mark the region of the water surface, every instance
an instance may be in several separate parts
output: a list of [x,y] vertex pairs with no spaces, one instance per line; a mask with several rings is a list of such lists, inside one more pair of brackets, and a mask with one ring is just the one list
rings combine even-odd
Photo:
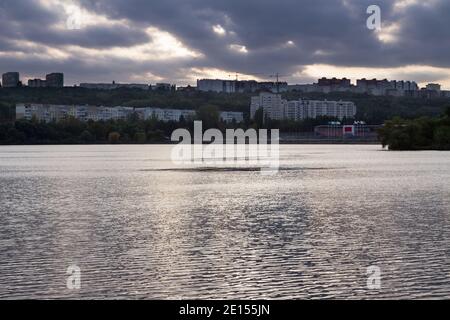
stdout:
[[[450,152],[385,152],[378,146],[309,146],[282,146],[281,171],[273,176],[264,176],[255,170],[226,170],[222,168],[184,169],[176,168],[169,159],[171,146],[54,146],[0,147],[0,298],[52,298],[207,299],[376,298],[450,298]],[[78,292],[66,289],[67,266],[77,264],[82,269],[82,288]],[[382,272],[382,290],[368,290],[366,270],[370,266],[379,266]]]

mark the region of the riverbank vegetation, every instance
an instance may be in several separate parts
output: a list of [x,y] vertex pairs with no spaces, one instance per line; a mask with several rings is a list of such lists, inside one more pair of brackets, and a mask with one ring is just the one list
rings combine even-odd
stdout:
[[[6,145],[37,144],[125,144],[170,143],[171,135],[175,129],[184,128],[192,132],[194,128],[194,120],[202,121],[203,130],[217,128],[223,132],[227,129],[234,129],[241,128],[245,130],[252,128],[257,129],[264,128],[268,129],[275,128],[279,129],[283,132],[312,132],[316,125],[325,124],[334,119],[330,118],[310,119],[302,122],[286,121],[267,121],[263,123],[261,119],[250,121],[247,117],[243,123],[224,123],[219,118],[219,110],[217,106],[207,105],[199,108],[194,119],[183,119],[179,122],[165,122],[159,121],[155,118],[144,121],[132,116],[125,120],[112,121],[84,122],[74,118],[69,118],[63,121],[46,123],[35,119],[31,120],[6,121],[0,124],[0,144]],[[347,120],[351,124],[352,118]]]
[[[20,103],[31,103],[81,105],[114,106],[145,107],[184,109],[198,110],[202,105],[215,105],[222,111],[233,111],[249,113],[250,97],[258,94],[254,93],[240,93],[232,94],[190,91],[146,91],[138,89],[96,90],[76,87],[56,88],[24,88],[0,88],[0,121],[7,119],[14,120],[15,112],[15,104]],[[339,92],[326,94],[322,93],[287,92],[282,94],[283,98],[290,100],[306,99],[319,100],[345,100],[354,102],[357,106],[357,120],[364,121],[369,124],[378,125],[397,116],[407,119],[412,119],[424,116],[435,117],[440,115],[450,103],[450,99],[446,98],[433,99],[402,97],[380,97],[363,94]]]
[[[15,103],[28,103],[113,106],[148,107],[186,109],[197,110],[197,119],[203,121],[204,129],[217,128],[224,130],[228,128],[268,128],[276,128],[285,133],[298,133],[313,132],[315,126],[338,120],[331,118],[310,119],[302,121],[281,121],[263,120],[262,113],[257,114],[254,121],[249,121],[249,110],[250,98],[257,93],[243,93],[231,94],[190,91],[182,92],[146,91],[137,89],[95,90],[80,88],[0,88],[0,144],[76,144],[85,143],[89,144],[104,143],[164,143],[169,141],[171,133],[177,128],[193,129],[193,119],[182,119],[181,123],[173,122],[163,122],[153,119],[144,121],[134,117],[122,121],[84,122],[71,118],[57,123],[44,123],[36,121],[15,120]],[[383,144],[394,150],[448,149],[448,115],[438,118],[450,103],[450,99],[435,99],[396,97],[377,97],[364,94],[342,93],[332,93],[328,94],[316,93],[287,92],[282,94],[284,99],[293,100],[303,99],[322,100],[346,100],[355,102],[358,111],[355,119],[344,119],[343,124],[352,124],[354,120],[364,121],[368,124],[378,125],[387,121],[380,134]],[[219,111],[243,111],[245,120],[243,124],[223,123],[218,119]]]
[[384,127],[379,130],[379,134],[383,147],[387,147],[391,150],[450,150],[450,106],[445,113],[445,114],[437,118],[422,117],[417,119],[412,120],[397,118],[386,122]]

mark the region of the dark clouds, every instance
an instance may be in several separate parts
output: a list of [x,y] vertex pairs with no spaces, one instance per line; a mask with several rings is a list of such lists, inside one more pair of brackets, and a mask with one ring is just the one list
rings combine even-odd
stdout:
[[80,30],[48,30],[32,29],[24,33],[25,39],[31,39],[40,43],[50,45],[75,45],[88,48],[122,47],[127,47],[151,41],[150,37],[144,32],[142,30],[131,28],[127,26],[116,25],[114,26],[97,26],[93,27],[91,26],[79,29]]
[[0,19],[4,25],[0,31],[0,39],[19,40],[24,40],[53,46],[64,45],[75,45],[88,48],[117,47],[136,45],[150,40],[147,34],[139,28],[131,26],[114,24],[107,26],[103,25],[87,26],[78,30],[70,30],[66,28],[56,28],[55,26],[59,23],[64,26],[66,17],[64,7],[57,5],[47,8],[35,0],[3,0],[0,4]]
[[[424,0],[402,7],[395,6],[402,0],[241,0],[171,0],[159,1],[137,0],[77,0],[79,4],[88,11],[109,19],[109,23],[91,24],[80,30],[71,30],[55,27],[66,19],[63,7],[55,0],[55,6],[45,6],[37,0],[1,0],[0,5],[0,19],[3,26],[0,30],[0,70],[11,69],[6,63],[20,71],[25,67],[45,73],[44,67],[56,66],[75,82],[83,80],[130,79],[151,74],[174,82],[187,81],[189,68],[211,68],[248,74],[268,74],[278,72],[285,74],[299,74],[298,79],[310,77],[300,73],[305,66],[316,64],[326,64],[341,67],[395,68],[410,65],[421,65],[450,68],[450,2],[445,0]],[[153,43],[153,37],[144,31],[150,27],[168,32],[181,41],[183,45],[202,56],[153,60],[151,51],[147,59],[141,55],[118,56],[96,55],[89,51],[83,52],[83,48],[109,50]],[[366,27],[366,8],[372,4],[377,4],[381,7],[384,30],[391,30],[391,42],[380,41],[377,34]],[[19,48],[16,39],[66,51],[68,56],[58,60],[45,58],[45,53],[34,57],[29,52],[40,48]],[[428,75],[421,72],[403,72],[405,76],[417,76],[428,81],[450,78],[443,71],[435,70]],[[26,57],[3,57],[1,52],[12,52],[27,51]],[[213,33],[214,25],[220,25],[226,32],[222,34]],[[232,46],[245,46],[247,52],[232,50]],[[67,50],[67,46],[78,46],[76,54]]]

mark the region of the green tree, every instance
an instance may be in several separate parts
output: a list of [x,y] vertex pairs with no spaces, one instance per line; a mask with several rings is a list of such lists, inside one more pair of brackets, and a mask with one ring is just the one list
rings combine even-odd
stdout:
[[434,141],[438,149],[446,150],[450,150],[450,126],[440,126],[442,127],[438,127],[435,131],[434,137]]
[[108,138],[108,142],[111,144],[118,144],[120,140],[121,135],[119,134],[121,133],[115,132],[111,132],[110,134],[109,132]]
[[446,116],[450,118],[450,107],[449,105],[446,109],[445,114]]
[[196,115],[196,119],[202,121],[204,129],[217,128],[221,127],[220,126],[220,114],[219,109],[217,106],[213,105],[203,105],[197,110]]
[[80,140],[83,142],[87,143],[91,143],[95,141],[95,136],[91,134],[88,130],[84,130],[81,134],[80,136]]
[[145,143],[147,139],[146,133],[144,132],[139,132],[135,134],[134,141],[141,144]]
[[258,129],[264,127],[264,112],[262,108],[260,108],[256,111],[254,121]]

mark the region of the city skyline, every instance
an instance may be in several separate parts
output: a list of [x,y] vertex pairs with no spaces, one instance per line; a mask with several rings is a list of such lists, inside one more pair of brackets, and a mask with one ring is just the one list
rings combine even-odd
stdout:
[[[393,83],[395,89],[395,83],[405,83],[412,86],[410,90],[417,91],[421,89],[450,92],[449,90],[445,90],[440,83],[427,83],[420,87],[415,80],[404,80],[381,78],[365,78],[367,77],[353,79],[344,77],[343,78],[331,77],[333,78],[322,77],[310,83],[289,83],[278,79],[278,74],[272,76],[279,80],[271,81],[263,81],[254,79],[239,79],[237,73],[235,80],[228,79],[210,78],[196,79],[196,85],[189,84],[185,87],[178,87],[183,89],[191,87],[201,91],[226,92],[230,93],[243,91],[254,92],[255,90],[272,91],[278,89],[280,92],[297,90],[297,86],[308,86],[313,85],[317,87],[331,87],[327,92],[336,91],[331,88],[355,88],[361,85],[361,82],[378,82]],[[2,74],[3,78],[7,78],[13,76],[13,85],[8,85],[4,87],[26,86],[33,87],[46,87],[50,77],[55,79],[49,80],[53,83],[56,79],[56,87],[79,87],[91,89],[99,89],[110,90],[122,87],[145,89],[163,89],[166,91],[177,90],[177,82],[166,83],[160,82],[153,84],[149,82],[143,83],[116,82],[115,80],[108,82],[82,82],[71,85],[65,85],[64,80],[64,73],[53,72],[46,75],[46,80],[39,77],[32,77],[22,78],[21,73],[16,71],[9,71]],[[1,80],[0,87],[4,85],[4,79]],[[240,88],[230,86],[237,86],[245,86]],[[309,89],[304,91],[314,92]],[[279,85],[282,87],[280,91]]]
[[450,0],[5,0],[0,0],[0,300],[12,301],[147,301],[149,311],[173,319],[241,319],[245,318],[288,319],[302,310],[303,301],[450,300],[450,53]]
[[354,81],[359,78],[381,78],[414,80],[422,87],[429,83],[437,82],[450,89],[450,57],[444,53],[449,51],[445,41],[439,41],[448,35],[450,4],[444,0],[422,1],[409,0],[377,1],[382,13],[382,28],[378,31],[369,30],[366,25],[368,1],[255,1],[218,3],[173,0],[158,4],[141,1],[42,0],[38,1],[20,0],[15,2],[3,1],[0,5],[0,17],[6,26],[0,31],[0,70],[20,72],[24,82],[50,70],[58,70],[67,75],[66,84],[72,85],[84,82],[100,82],[150,83],[163,82],[195,85],[197,79],[206,78],[234,79],[237,71],[240,79],[263,80],[276,73],[283,75],[282,80],[291,83],[310,83],[321,77],[346,77]]

